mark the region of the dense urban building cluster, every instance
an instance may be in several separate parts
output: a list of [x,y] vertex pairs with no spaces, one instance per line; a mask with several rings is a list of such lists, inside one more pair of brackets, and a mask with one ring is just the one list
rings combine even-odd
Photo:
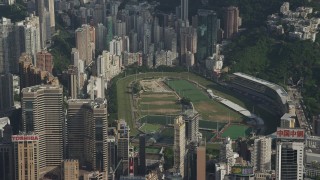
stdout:
[[320,19],[315,15],[319,12],[313,12],[313,8],[311,7],[298,7],[295,11],[291,11],[289,2],[285,2],[280,8],[280,13],[276,13],[269,16],[268,17],[267,25],[271,31],[276,33],[277,34],[284,34],[285,31],[289,31],[288,36],[293,39],[296,39],[305,40],[309,39],[314,42],[316,38],[316,36],[318,32],[318,26],[320,22]]
[[[155,69],[160,66],[192,68],[197,67],[218,77],[222,72],[224,57],[222,50],[225,43],[237,35],[242,22],[238,8],[233,6],[223,8],[221,18],[216,11],[205,9],[198,9],[195,16],[189,17],[189,0],[181,0],[174,13],[164,13],[156,9],[158,2],[143,2],[132,0],[126,2],[115,0],[22,0],[29,14],[24,20],[16,22],[4,17],[0,18],[0,180],[38,180],[43,179],[82,180],[115,180],[144,179],[153,180],[168,179],[203,180],[208,179],[225,180],[223,179],[292,180],[314,179],[320,177],[320,141],[318,124],[313,125],[304,114],[301,92],[294,91],[294,87],[288,88],[239,72],[228,75],[228,80],[224,82],[229,90],[241,93],[245,96],[263,102],[263,108],[274,112],[281,117],[276,132],[268,135],[261,135],[265,130],[261,118],[231,101],[224,101],[225,105],[252,120],[250,126],[259,127],[248,136],[235,139],[230,137],[222,137],[218,125],[215,132],[216,138],[207,139],[200,129],[201,116],[194,107],[192,102],[184,102],[180,114],[174,117],[170,123],[166,123],[173,131],[173,143],[157,143],[157,132],[146,133],[135,127],[130,127],[127,119],[119,119],[109,123],[107,90],[111,80],[131,66],[142,66]],[[280,7],[280,14],[269,15],[267,23],[269,29],[280,34],[284,33],[284,24],[290,28],[289,37],[315,40],[320,18],[311,17],[313,8],[300,7],[295,11],[290,11],[288,1]],[[58,18],[64,30],[74,35],[74,45],[69,53],[71,62],[63,72],[56,73],[52,48],[55,42],[53,38],[59,36],[64,32],[55,25]],[[208,157],[207,144],[220,146],[218,155],[212,161],[215,166],[208,166]],[[200,87],[205,90],[201,95],[220,103],[224,100],[207,87]],[[15,0],[0,0],[0,6],[13,5]],[[166,150],[173,149],[172,156],[168,158]],[[151,146],[157,147],[161,150],[153,150]],[[202,85],[192,81],[197,87]],[[133,129],[139,132],[132,135]],[[225,127],[231,126],[229,121]],[[222,141],[213,143],[217,139]],[[171,166],[164,167],[171,162]]]

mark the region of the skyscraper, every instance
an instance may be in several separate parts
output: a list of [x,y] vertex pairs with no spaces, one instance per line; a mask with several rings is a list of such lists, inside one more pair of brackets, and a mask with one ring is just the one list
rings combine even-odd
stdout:
[[46,0],[45,4],[48,10],[50,19],[50,29],[51,33],[54,33],[55,29],[55,13],[54,0]]
[[196,153],[197,151],[197,178],[195,179],[200,180],[205,180],[206,178],[206,147],[205,142],[201,144],[199,145],[201,146],[197,147]]
[[14,105],[13,100],[13,75],[9,73],[5,74],[1,74],[0,72],[0,116],[8,113],[12,109]]
[[[17,23],[17,28],[21,29],[21,31],[24,32],[20,35],[25,38],[23,39],[19,39],[20,43],[25,43],[20,47],[24,47],[19,49],[22,52],[20,53],[25,52],[31,55],[33,60],[32,62],[34,66],[35,64],[36,66],[36,54],[41,51],[41,34],[39,21],[39,17],[35,16],[32,14],[23,21]],[[19,33],[21,32],[17,32],[15,33]]]
[[[186,59],[187,51],[189,55],[192,54],[192,55],[197,52],[197,33],[196,29],[190,26],[191,27],[182,27],[180,30],[180,64],[185,65],[187,65]],[[188,52],[189,51],[191,52]]]
[[12,136],[12,140],[14,147],[14,153],[15,175],[15,179],[18,180],[24,180],[28,179],[32,180],[36,180],[40,178],[39,174],[40,174],[39,158],[40,154],[39,140],[39,136],[31,133],[29,134],[24,134],[14,135]]
[[125,120],[120,120],[118,121],[117,130],[117,158],[118,162],[122,159],[123,169],[122,168],[123,175],[128,175],[129,165],[129,145],[130,129]]
[[46,71],[50,73],[52,73],[53,65],[53,58],[52,54],[47,51],[41,51],[36,54],[36,64],[37,68],[38,68],[42,71]]
[[96,32],[96,48],[98,51],[102,51],[106,49],[106,43],[107,33],[107,29],[103,24],[99,23],[98,25],[97,23]]
[[14,178],[14,169],[13,150],[11,140],[12,131],[12,127],[8,124],[6,124],[3,128],[2,134],[3,134],[2,140],[0,140],[0,179],[3,180],[10,180]]
[[224,8],[223,21],[224,38],[229,39],[227,38],[231,38],[234,34],[238,32],[238,29],[241,24],[241,19],[239,16],[239,11],[237,7],[234,7],[232,6],[225,9]]
[[40,136],[39,147],[41,150],[39,154],[39,164],[40,170],[43,168],[54,168],[60,166],[63,158],[63,126],[64,122],[63,103],[63,91],[62,87],[50,85],[36,85],[38,86],[33,86],[22,89],[22,110],[23,130],[27,132],[33,131]]
[[46,16],[46,12],[44,0],[35,0],[36,15],[39,17],[40,31],[40,41],[41,49],[45,48],[46,46],[47,39],[47,35]]
[[21,90],[26,87],[37,85],[41,84],[42,82],[41,72],[40,69],[39,69],[32,64],[32,58],[29,54],[23,53],[22,53],[19,59],[19,68],[20,86],[20,90]]
[[108,157],[107,126],[108,128],[106,103],[103,99],[89,100],[72,99],[68,101],[67,129],[68,135],[68,158],[73,159],[78,159],[81,167],[85,166],[90,170],[97,170],[101,171],[108,172]]
[[277,144],[277,148],[276,169],[276,179],[279,180],[301,180],[303,179],[303,175],[304,149],[304,143],[302,142],[278,142]]
[[146,160],[145,155],[146,157],[145,148],[146,148],[145,145],[146,143],[145,134],[141,134],[139,137],[139,170],[140,172],[138,173],[142,176],[144,176],[146,172]]
[[117,165],[117,155],[116,144],[116,140],[114,134],[110,135],[109,133],[108,136],[108,140],[107,138],[108,148],[108,163],[109,169],[108,171],[111,175],[115,169]]
[[3,18],[0,19],[0,33],[1,31],[0,38],[0,74],[2,74],[9,73],[11,68],[10,65],[10,48],[12,40],[12,35],[13,25],[11,22],[11,20],[3,17]]
[[76,48],[78,49],[79,53],[79,58],[84,61],[85,61],[85,65],[89,65],[93,60],[95,52],[95,28],[89,25],[84,24],[81,28],[76,29],[75,33],[76,35]]
[[79,162],[78,160],[68,159],[66,160],[64,160],[62,164],[62,169],[61,174],[62,180],[79,180]]
[[30,13],[30,16],[26,17],[25,20],[13,24],[10,19],[2,18],[0,21],[0,28],[1,32],[0,39],[0,73],[19,73],[19,68],[18,64],[19,62],[19,58],[22,52],[27,53],[31,55],[33,60],[32,63],[35,64],[36,53],[41,50],[40,41],[40,33],[39,18]]
[[231,173],[231,168],[234,164],[233,152],[232,145],[232,141],[228,136],[224,141],[222,145],[221,144],[220,153],[220,162],[226,163],[226,172],[227,174]]
[[197,45],[197,51],[196,58],[197,62],[202,63],[204,63],[204,59],[213,55],[214,51],[216,42],[217,44],[217,39],[218,31],[220,28],[220,21],[217,17],[217,15],[215,11],[211,10],[200,9],[198,10],[197,21],[197,38],[198,36]]
[[68,96],[72,98],[70,99],[77,99],[79,94],[80,94],[79,91],[80,90],[79,83],[78,68],[73,65],[69,65],[68,70]]
[[185,127],[185,123],[182,116],[178,116],[174,121],[174,146],[173,150],[174,152],[174,168],[178,174],[179,172],[182,177],[186,176],[185,175],[184,171],[185,167],[184,163],[186,152],[185,154],[186,148]]
[[181,20],[185,22],[189,21],[188,20],[188,0],[181,0]]
[[37,68],[38,68],[42,71],[47,71],[51,73],[52,73],[53,63],[51,52],[50,54],[48,51],[44,50],[41,51],[36,54],[36,64]]
[[251,154],[251,162],[254,167],[255,170],[260,171],[266,171],[271,170],[271,153],[272,151],[271,146],[272,141],[270,137],[258,137],[258,138],[254,140],[253,148],[253,152]]
[[184,119],[187,125],[187,139],[190,143],[191,141],[196,143],[198,142],[199,128],[199,119],[200,115],[197,111],[193,110],[187,110],[189,111],[185,111],[183,115],[183,119]]

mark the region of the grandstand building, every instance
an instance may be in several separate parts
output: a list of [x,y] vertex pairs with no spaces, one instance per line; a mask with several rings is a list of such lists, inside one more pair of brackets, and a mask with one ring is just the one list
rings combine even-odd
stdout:
[[239,91],[247,93],[251,95],[251,96],[258,97],[264,100],[265,102],[273,105],[275,112],[279,112],[277,113],[282,116],[283,114],[288,112],[289,104],[290,99],[287,93],[284,89],[284,88],[279,85],[260,79],[243,73],[238,72],[232,74],[231,79],[230,87]]

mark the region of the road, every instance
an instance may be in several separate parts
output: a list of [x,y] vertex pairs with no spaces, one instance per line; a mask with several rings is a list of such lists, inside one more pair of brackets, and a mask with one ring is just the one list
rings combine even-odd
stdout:
[[296,115],[299,123],[299,126],[304,129],[305,129],[306,133],[306,135],[311,135],[312,129],[312,124],[307,117],[305,113],[305,110],[301,94],[297,88],[289,87],[288,88],[288,94],[290,98],[295,106]]

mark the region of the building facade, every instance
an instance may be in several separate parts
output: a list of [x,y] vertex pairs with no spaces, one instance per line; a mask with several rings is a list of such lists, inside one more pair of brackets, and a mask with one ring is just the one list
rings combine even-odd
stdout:
[[0,90],[0,116],[9,113],[12,109],[14,105],[13,93],[13,75],[9,73],[5,74],[0,74],[0,85],[1,83]]
[[303,178],[303,174],[304,152],[304,143],[302,142],[278,142],[277,145],[276,169],[276,179],[279,180],[302,180]]
[[36,64],[37,68],[38,68],[43,71],[48,71],[46,72],[52,73],[53,65],[53,58],[52,54],[47,51],[41,51],[36,54]]
[[39,167],[40,169],[39,160],[40,153],[39,141],[40,137],[38,135],[30,134],[31,135],[25,134],[20,134],[18,135],[14,135],[13,134],[12,139],[14,149],[14,153],[15,175],[15,180],[36,180],[40,178],[39,173],[40,175],[40,172]]
[[128,175],[129,171],[129,146],[130,138],[129,140],[130,134],[130,128],[127,124],[125,120],[119,120],[117,127],[117,137],[116,141],[117,147],[117,160],[118,162],[122,160],[123,167],[122,171],[124,176],[125,175]]
[[106,102],[101,99],[92,100],[70,99],[68,102],[67,129],[68,135],[68,140],[67,149],[68,158],[73,159],[78,159],[81,167],[85,167],[90,170],[97,170],[101,171],[108,172],[108,153],[107,130],[108,126],[107,115],[107,109]]
[[184,161],[185,163],[186,147],[186,142],[185,131],[186,131],[185,127],[185,123],[182,116],[178,116],[174,121],[174,164],[174,168],[178,174],[179,173],[183,178],[185,174],[184,170],[185,168]]
[[272,170],[271,169],[271,157],[272,149],[271,147],[272,143],[272,139],[268,137],[258,137],[258,138],[254,140],[253,148],[253,152],[251,154],[251,162],[253,165],[255,170],[263,172],[264,171]]
[[76,48],[78,49],[79,53],[79,58],[85,62],[85,65],[89,65],[92,62],[95,55],[95,28],[89,25],[85,25],[85,24],[80,28],[79,28],[75,31],[76,39]]
[[233,6],[226,8],[224,11],[223,18],[223,22],[224,38],[229,39],[227,38],[231,38],[234,34],[238,32],[239,27],[241,24],[241,20],[239,16],[239,11],[237,7],[234,7]]
[[39,147],[41,150],[39,154],[39,165],[40,169],[45,168],[54,168],[60,166],[63,158],[63,154],[64,136],[63,132],[64,124],[63,99],[63,91],[62,87],[58,86],[48,85],[36,85],[38,86],[33,86],[22,89],[22,115],[23,131],[28,132],[32,131],[41,137],[39,140]]
[[79,162],[78,160],[68,159],[63,161],[61,170],[62,170],[61,174],[62,180],[79,180]]
[[234,164],[233,152],[232,145],[232,141],[228,136],[224,141],[221,147],[220,152],[220,162],[222,162],[226,164],[226,173],[229,174],[231,173],[231,168]]

